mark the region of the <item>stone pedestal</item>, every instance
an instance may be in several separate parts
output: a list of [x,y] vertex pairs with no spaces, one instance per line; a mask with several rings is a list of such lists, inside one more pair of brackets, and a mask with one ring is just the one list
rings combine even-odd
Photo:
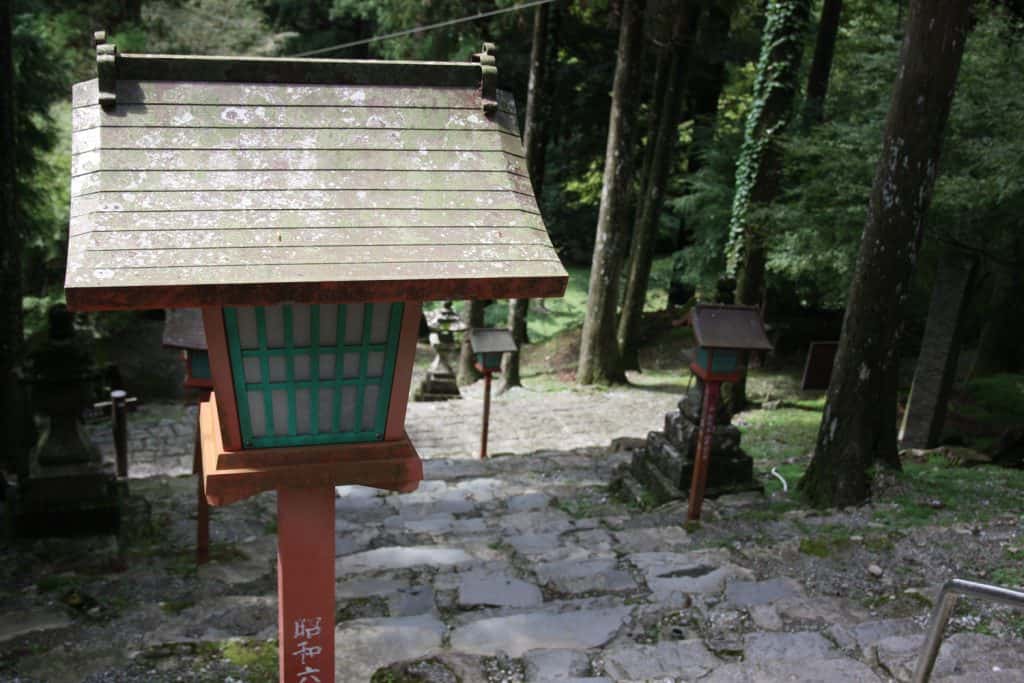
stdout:
[[[674,500],[686,499],[690,488],[699,429],[701,389],[699,384],[686,394],[679,403],[679,409],[666,414],[664,430],[650,432],[643,447],[635,451],[630,465],[622,471],[613,486],[620,489],[628,497],[652,505],[658,505]],[[728,493],[762,490],[762,486],[753,479],[753,460],[740,447],[741,435],[739,429],[728,423],[730,416],[724,411],[720,411],[712,438],[712,448],[705,497],[712,498]]]

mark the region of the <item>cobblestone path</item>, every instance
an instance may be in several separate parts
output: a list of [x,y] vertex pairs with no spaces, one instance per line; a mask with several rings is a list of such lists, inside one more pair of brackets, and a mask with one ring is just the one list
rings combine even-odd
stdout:
[[[779,558],[792,558],[793,567],[814,559],[795,550],[802,528],[835,522],[835,518],[785,515],[761,521],[759,496],[740,496],[707,503],[705,525],[690,534],[681,527],[682,508],[670,507],[644,513],[608,499],[606,487],[612,468],[627,456],[595,448],[544,452],[488,459],[438,458],[425,462],[426,478],[417,492],[400,496],[357,487],[340,487],[336,501],[337,675],[341,683],[368,681],[384,666],[376,681],[710,681],[906,681],[913,668],[928,610],[927,599],[947,577],[932,577],[908,612],[900,618],[881,618],[854,588],[830,595],[780,569]],[[269,493],[213,512],[214,561],[196,571],[191,563],[195,483],[188,477],[133,480],[122,536],[22,543],[0,552],[5,604],[0,610],[0,679],[7,681],[272,681],[276,630],[274,496]],[[946,639],[933,681],[1024,681],[1024,653],[1018,644],[978,633],[956,632]],[[1019,540],[1019,523],[1003,521],[959,542]],[[849,566],[844,585],[856,587],[864,566]],[[238,651],[263,653],[261,678],[259,658],[239,659]],[[733,539],[756,523],[745,544]]]

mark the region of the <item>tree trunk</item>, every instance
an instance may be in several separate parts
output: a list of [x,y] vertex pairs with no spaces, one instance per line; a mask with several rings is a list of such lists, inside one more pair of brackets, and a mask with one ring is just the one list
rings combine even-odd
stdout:
[[946,124],[952,101],[969,21],[969,0],[952,0],[942,3],[911,0],[899,69],[886,122],[881,156],[877,167],[865,225],[814,455],[799,487],[814,506],[842,506],[860,503],[870,495],[871,469],[877,462],[898,465],[896,431],[896,383],[890,368],[894,367],[902,312],[913,273],[937,171]]
[[20,405],[15,369],[21,356],[23,344],[21,277],[21,263],[22,243],[20,227],[16,218],[15,165],[14,86],[12,40],[12,1],[0,0],[0,147],[3,151],[0,161],[0,290],[0,397],[5,408],[0,419],[0,428],[9,436],[5,456],[9,458],[17,456],[21,443],[16,437],[22,430],[13,407]]
[[912,386],[899,434],[900,448],[932,448],[938,445],[941,437],[949,398],[956,374],[964,319],[971,293],[978,260],[957,251],[944,254],[936,273],[921,346],[916,363]]
[[467,302],[467,321],[468,329],[463,334],[457,371],[457,384],[462,385],[468,385],[473,383],[482,376],[475,366],[475,358],[470,343],[470,330],[474,328],[480,328],[484,326],[485,301],[473,300]]
[[693,122],[693,134],[687,157],[687,173],[696,173],[703,165],[705,155],[713,140],[719,102],[725,82],[725,66],[731,19],[730,13],[718,3],[711,3],[701,24],[687,91]]
[[824,104],[827,92],[835,48],[842,7],[842,0],[823,0],[814,53],[808,77],[803,117],[804,125],[808,127],[823,121],[824,115]]
[[[981,376],[1006,372],[1018,372],[1024,369],[1024,352],[1021,341],[1024,336],[1024,318],[1016,313],[1024,296],[1024,272],[1020,266],[1015,267],[1004,264],[993,264],[991,268],[993,280],[990,302],[979,342],[976,359],[972,371],[972,376]],[[1015,255],[1014,262],[1019,263],[1024,259],[1024,241],[1020,234],[1021,228],[1017,228],[1017,233],[1013,238],[1013,245],[1006,253]]]
[[[542,110],[547,81],[546,77],[548,56],[547,42],[550,5],[540,5],[535,8],[526,111],[524,125],[524,147],[527,157],[527,166],[534,192],[539,204],[543,183],[545,152],[544,117]],[[527,343],[527,319],[529,299],[513,299],[509,302],[508,325],[519,350]],[[520,365],[520,351],[504,354],[502,361],[502,372],[503,382],[499,394],[515,386],[521,386]]]
[[[809,0],[773,0],[767,7],[751,107],[746,123],[744,140],[737,163],[735,190],[727,246],[727,275],[736,279],[736,303],[762,307],[764,302],[766,252],[765,239],[767,226],[762,225],[763,217],[754,215],[758,208],[770,204],[779,193],[782,168],[780,137],[791,120],[803,48],[803,37],[809,12]],[[746,403],[745,378],[734,385],[731,392],[732,410],[741,411]]]
[[655,99],[660,104],[656,126],[649,137],[648,149],[654,150],[642,185],[643,193],[633,233],[626,288],[617,331],[617,342],[623,369],[639,369],[638,349],[640,329],[653,256],[653,249],[676,140],[686,78],[690,50],[699,15],[699,5],[683,3],[677,6],[671,44],[664,51],[671,53],[663,92],[657,93]]
[[633,171],[632,129],[634,122],[639,73],[645,0],[623,0],[617,57],[612,93],[603,182],[588,294],[588,303],[583,326],[577,377],[579,384],[621,382],[626,380],[620,363],[616,341],[615,329],[619,279],[621,273],[628,228],[627,216]]

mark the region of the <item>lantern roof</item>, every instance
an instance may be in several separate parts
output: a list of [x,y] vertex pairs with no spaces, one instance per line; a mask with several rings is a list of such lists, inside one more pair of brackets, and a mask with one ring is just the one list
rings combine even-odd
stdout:
[[705,348],[713,348],[755,350],[771,350],[773,347],[766,334],[759,310],[756,306],[725,305],[721,304],[696,304],[690,313],[692,325],[698,346]]
[[119,53],[98,34],[98,78],[73,86],[72,193],[66,288],[69,305],[78,310],[265,304],[287,301],[324,302],[538,297],[561,296],[568,278],[551,243],[532,190],[511,96],[496,89],[493,45],[465,63],[171,56]]
[[470,331],[470,341],[473,354],[515,352],[517,348],[512,334],[508,329],[498,328],[475,328]]
[[206,351],[208,347],[205,334],[201,310],[197,308],[185,308],[181,309],[168,309],[165,313],[165,319],[162,337],[163,346],[194,351]]

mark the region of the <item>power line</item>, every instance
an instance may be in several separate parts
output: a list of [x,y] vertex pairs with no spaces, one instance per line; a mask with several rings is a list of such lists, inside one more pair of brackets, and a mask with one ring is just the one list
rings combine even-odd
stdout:
[[308,57],[313,56],[393,38],[436,29],[477,20],[506,13],[518,11],[540,5],[556,2],[558,0],[533,0],[515,6],[483,12],[468,16],[421,26],[359,40],[295,54],[290,56],[297,57]]

